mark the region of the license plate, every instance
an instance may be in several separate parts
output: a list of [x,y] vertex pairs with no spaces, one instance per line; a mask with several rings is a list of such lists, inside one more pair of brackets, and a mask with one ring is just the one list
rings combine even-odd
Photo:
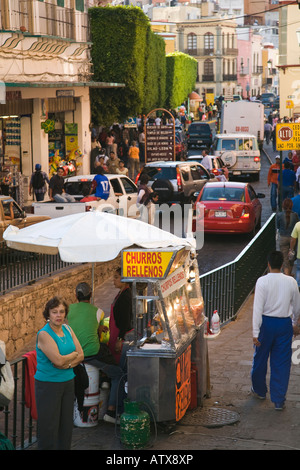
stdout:
[[215,217],[226,217],[227,214],[226,211],[215,211]]
[[197,143],[202,143],[204,141],[200,140],[197,140]]
[[233,175],[241,175],[241,171],[233,171]]

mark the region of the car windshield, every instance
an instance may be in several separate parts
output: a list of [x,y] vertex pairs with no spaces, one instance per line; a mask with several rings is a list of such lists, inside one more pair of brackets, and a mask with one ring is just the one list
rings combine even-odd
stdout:
[[176,171],[176,167],[162,167],[156,166],[158,167],[145,167],[142,171],[148,175],[150,180],[164,179],[173,180],[171,179],[176,179],[177,175]]
[[244,188],[224,187],[209,187],[205,186],[201,197],[201,201],[232,201],[245,202],[245,195]]

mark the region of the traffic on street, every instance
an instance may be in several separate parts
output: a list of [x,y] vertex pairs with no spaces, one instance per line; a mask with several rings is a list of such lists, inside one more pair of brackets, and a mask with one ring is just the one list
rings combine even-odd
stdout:
[[[293,26],[300,14],[298,2],[269,1],[260,12],[256,1],[238,2],[207,0],[198,4],[174,2],[137,2],[85,0],[5,1],[1,1],[0,174],[0,450],[42,450],[101,449],[106,463],[146,464],[146,458],[119,459],[114,450],[154,450],[150,463],[158,463],[155,452],[165,445],[176,452],[167,456],[168,463],[194,463],[194,456],[181,454],[181,448],[200,450],[205,435],[182,427],[202,424],[204,415],[231,417],[240,442],[262,445],[257,436],[245,436],[255,420],[255,434],[266,428],[282,430],[272,415],[264,416],[267,426],[261,428],[256,414],[248,421],[256,399],[263,413],[270,407],[277,412],[285,409],[291,366],[295,365],[294,340],[300,333],[300,195],[294,199],[300,187],[300,98],[298,81],[300,33]],[[290,417],[285,424],[295,421],[300,398],[293,392],[293,400],[287,401]],[[244,309],[247,317],[230,336],[225,333]],[[270,357],[270,384],[266,384],[266,369]],[[202,447],[219,448],[220,443]]]

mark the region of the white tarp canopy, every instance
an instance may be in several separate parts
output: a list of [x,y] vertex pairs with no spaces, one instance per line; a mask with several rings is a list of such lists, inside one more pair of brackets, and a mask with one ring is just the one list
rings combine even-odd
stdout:
[[97,262],[103,262],[115,259],[123,249],[133,246],[137,246],[147,249],[153,249],[177,246],[185,246],[189,249],[195,248],[195,240],[178,237],[168,232],[138,220],[98,211],[92,211],[49,220],[21,229],[11,225],[5,230],[3,237],[8,247],[18,250],[49,254],[59,254],[62,261],[74,263]]

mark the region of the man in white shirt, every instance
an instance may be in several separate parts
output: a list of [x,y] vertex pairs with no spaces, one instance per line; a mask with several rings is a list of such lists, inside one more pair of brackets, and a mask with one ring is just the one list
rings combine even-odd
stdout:
[[202,157],[201,164],[210,172],[212,169],[212,161],[210,157],[208,156],[208,152],[205,150],[204,149],[202,153],[203,159]]
[[295,279],[282,273],[283,255],[280,251],[274,251],[269,256],[268,264],[269,270],[268,274],[259,278],[256,284],[253,309],[253,341],[255,349],[251,374],[252,384],[252,391],[258,398],[262,399],[266,398],[267,389],[266,382],[267,364],[270,356],[270,397],[277,410],[283,410],[289,380],[292,350],[291,346],[293,334],[298,334],[298,320],[300,312],[300,296],[298,286]]

